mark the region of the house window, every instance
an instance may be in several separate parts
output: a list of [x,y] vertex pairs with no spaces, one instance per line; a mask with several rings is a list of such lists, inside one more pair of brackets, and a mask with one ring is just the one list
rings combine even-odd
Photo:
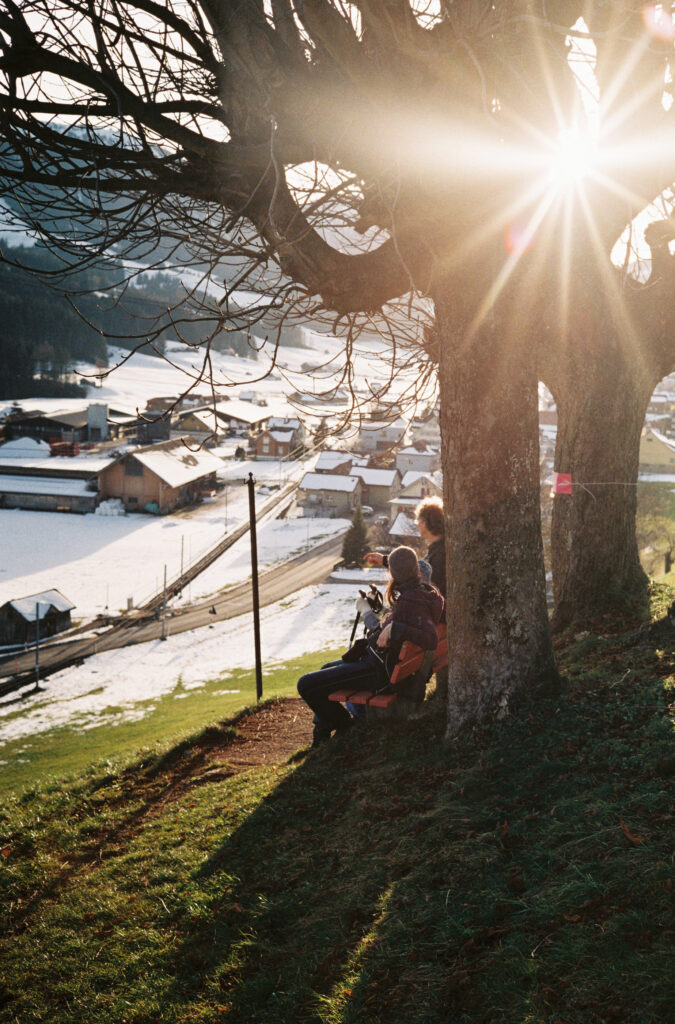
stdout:
[[263,437],[261,444],[262,445],[262,449],[264,452],[268,452],[270,448],[270,439],[267,437]]
[[133,458],[125,461],[125,475],[131,476],[142,477],[143,475],[143,465]]

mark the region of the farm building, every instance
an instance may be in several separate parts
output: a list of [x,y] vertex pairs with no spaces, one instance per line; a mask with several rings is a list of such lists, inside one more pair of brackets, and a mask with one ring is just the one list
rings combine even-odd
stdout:
[[125,453],[102,471],[99,476],[100,499],[119,498],[127,511],[148,511],[157,514],[165,514],[198,500],[216,487],[216,472],[222,468],[222,461],[210,452],[202,450],[191,450],[182,439],[175,439]]
[[19,446],[12,449],[15,453],[13,457],[5,457],[5,449],[15,442],[0,447],[0,507],[44,511],[61,511],[81,513],[91,512],[95,509],[98,499],[97,473],[109,465],[109,459],[86,457],[63,458],[59,457],[46,458],[18,457]]
[[71,624],[71,610],[76,606],[55,589],[6,602],[0,609],[0,643],[7,645],[31,642],[36,639],[38,615],[40,637],[44,638],[70,628]]

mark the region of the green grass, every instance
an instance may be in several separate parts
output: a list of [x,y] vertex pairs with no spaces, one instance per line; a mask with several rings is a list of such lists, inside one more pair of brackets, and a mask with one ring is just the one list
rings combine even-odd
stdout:
[[[107,707],[104,714],[105,724],[84,730],[69,725],[55,728],[0,744],[0,777],[4,793],[46,780],[85,770],[91,765],[103,761],[110,762],[136,755],[138,751],[163,749],[213,722],[234,716],[241,708],[256,702],[255,676],[253,670],[236,670],[189,690],[179,683],[167,694],[134,705],[134,712],[144,712],[140,720],[130,721],[128,709],[120,708],[118,724],[109,724],[116,709]],[[316,667],[317,659],[338,657],[338,651],[303,656],[278,668],[266,669],[263,675],[263,697],[295,695],[297,680],[304,673]],[[30,701],[30,696],[17,703],[15,712],[2,719],[6,723],[24,714],[24,705]]]
[[664,622],[623,633],[562,639],[557,654],[568,685],[560,699],[525,703],[517,718],[463,734],[449,746],[442,742],[442,723],[434,713],[409,723],[385,722],[356,729],[314,752],[301,751],[287,763],[228,773],[227,749],[238,723],[206,730],[162,756],[152,752],[125,766],[103,766],[60,783],[50,780],[7,799],[2,807],[1,892],[7,912],[4,938],[0,939],[0,1022],[63,1024],[222,1024],[664,1024],[672,1007],[672,778],[675,771],[671,723],[675,670],[671,627]]

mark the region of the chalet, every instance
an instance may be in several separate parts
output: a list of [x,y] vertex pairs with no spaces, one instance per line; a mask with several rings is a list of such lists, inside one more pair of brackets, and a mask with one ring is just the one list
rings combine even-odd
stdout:
[[392,421],[380,420],[364,420],[360,427],[357,442],[358,450],[366,452],[378,452],[392,450],[403,443],[407,429],[407,423],[401,417]]
[[662,473],[669,474],[675,474],[675,441],[666,437],[658,430],[648,427],[643,430],[640,443],[639,458],[639,467],[640,473],[658,474]]
[[400,491],[390,502],[390,521],[392,525],[390,532],[398,516],[402,513],[414,519],[414,510],[425,497],[442,497],[442,475],[439,471],[433,474],[428,474],[409,471],[403,478]]
[[76,606],[55,589],[9,601],[0,607],[0,643],[7,645],[31,642],[36,639],[38,618],[40,638],[50,636],[69,628],[71,624],[71,611]]
[[263,407],[239,398],[227,398],[219,400],[213,408],[216,416],[228,433],[241,433],[248,431],[256,433],[267,426],[271,413]]
[[304,516],[331,518],[341,516],[350,518],[356,506],[361,503],[362,483],[358,477],[329,474],[306,473],[298,487],[297,504],[302,508]]
[[227,428],[210,407],[202,407],[198,409],[188,410],[179,414],[172,422],[171,437],[176,438],[190,436],[200,444],[205,444],[210,447],[216,445],[226,434]]
[[440,452],[437,448],[422,442],[417,442],[396,452],[395,464],[402,476],[409,471],[415,471],[425,473],[433,472],[440,469]]
[[216,487],[216,472],[222,468],[222,461],[210,452],[201,449],[192,451],[182,439],[175,439],[123,454],[99,474],[99,490],[101,499],[119,498],[127,511],[147,511],[156,514],[165,514],[198,500]]
[[362,500],[364,504],[370,505],[374,508],[386,508],[388,504],[400,491],[401,483],[401,476],[398,469],[382,469],[358,466],[352,466],[351,475],[360,478],[362,482]]

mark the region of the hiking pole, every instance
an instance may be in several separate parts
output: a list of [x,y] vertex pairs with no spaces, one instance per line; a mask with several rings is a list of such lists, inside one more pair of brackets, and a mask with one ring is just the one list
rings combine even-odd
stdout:
[[352,630],[350,638],[350,645],[353,643],[358,623],[360,619],[360,615],[361,615],[360,611],[357,611]]

